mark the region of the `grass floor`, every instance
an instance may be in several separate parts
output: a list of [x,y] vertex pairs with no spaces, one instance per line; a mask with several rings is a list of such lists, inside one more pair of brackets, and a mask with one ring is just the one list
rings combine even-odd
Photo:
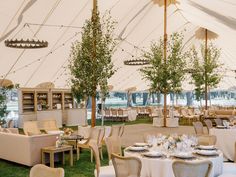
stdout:
[[[76,161],[76,155],[74,152],[74,165],[73,167],[69,166],[69,162],[68,157],[69,157],[66,153],[66,163],[63,167],[59,162],[55,163],[55,167],[62,167],[64,168],[65,172],[65,177],[94,177],[95,162],[91,163],[90,160],[90,151],[86,150],[82,150],[82,152],[80,155],[80,160]],[[0,160],[0,177],[29,177],[30,167],[25,166],[3,160]],[[108,165],[108,157],[104,146],[103,151],[104,159],[101,161],[102,165]]]

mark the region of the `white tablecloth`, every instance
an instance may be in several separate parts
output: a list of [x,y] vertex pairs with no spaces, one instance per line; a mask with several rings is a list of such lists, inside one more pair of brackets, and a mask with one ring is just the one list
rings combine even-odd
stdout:
[[214,128],[210,129],[210,135],[215,135],[217,137],[216,146],[223,152],[224,156],[224,158],[228,159],[232,161],[234,161],[235,150],[236,134],[236,129],[221,129]]
[[[137,157],[141,159],[142,163],[141,177],[174,177],[173,171],[172,168],[172,164],[174,160],[170,158],[164,158],[166,159],[158,158],[150,158],[144,157],[140,154],[142,153],[136,153],[125,150],[124,153],[124,155],[128,157],[133,156]],[[209,160],[213,163],[213,167],[212,172],[210,175],[210,177],[215,177],[219,176],[222,172],[223,164],[223,155],[221,154],[220,156],[214,157],[205,157],[207,158],[201,157],[201,159],[205,159]]]

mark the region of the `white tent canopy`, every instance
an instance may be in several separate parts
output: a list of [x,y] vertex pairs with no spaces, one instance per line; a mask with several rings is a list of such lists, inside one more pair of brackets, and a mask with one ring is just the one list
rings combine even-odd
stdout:
[[[21,87],[34,87],[43,82],[51,82],[57,87],[69,87],[68,82],[70,76],[67,66],[72,42],[81,38],[81,28],[85,20],[91,17],[92,0],[9,0],[1,3],[0,14],[0,54],[1,58],[0,63],[0,79],[7,79],[11,80],[15,83],[19,83]],[[98,0],[98,7],[102,15],[106,11],[110,11],[112,16],[117,22],[115,34],[121,39],[113,57],[113,61],[117,71],[113,77],[109,80],[109,85],[113,85],[113,90],[122,91],[135,86],[139,90],[148,90],[148,82],[143,80],[138,69],[143,66],[127,66],[122,63],[125,60],[141,56],[142,50],[147,50],[151,43],[163,35],[163,8],[154,3],[150,0]],[[200,27],[206,28],[218,34],[218,38],[213,42],[221,48],[221,61],[224,65],[221,73],[223,77],[222,81],[219,85],[219,88],[226,89],[236,85],[236,81],[235,77],[236,63],[234,59],[236,55],[236,49],[235,45],[236,37],[236,2],[233,0],[216,0],[212,1],[200,0],[178,0],[177,4],[168,6],[168,34],[178,31],[184,31],[186,48],[190,47],[194,44],[198,47],[201,42],[194,37],[195,31]],[[33,38],[37,39],[46,40],[50,43],[47,48],[39,49],[19,49],[9,48],[4,45],[5,39],[19,38]],[[184,89],[189,90],[195,88],[186,81],[184,84]]]

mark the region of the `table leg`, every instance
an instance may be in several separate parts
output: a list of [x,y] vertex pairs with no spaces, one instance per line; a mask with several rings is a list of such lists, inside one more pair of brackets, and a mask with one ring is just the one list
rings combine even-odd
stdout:
[[79,160],[80,156],[80,149],[81,148],[77,147],[77,160]]
[[41,152],[41,156],[42,164],[45,164],[45,154],[42,150]]
[[62,164],[65,165],[65,154],[63,150],[62,155]]
[[50,152],[50,167],[54,168],[54,153],[52,152]]
[[73,150],[71,148],[70,153],[70,166],[73,166]]

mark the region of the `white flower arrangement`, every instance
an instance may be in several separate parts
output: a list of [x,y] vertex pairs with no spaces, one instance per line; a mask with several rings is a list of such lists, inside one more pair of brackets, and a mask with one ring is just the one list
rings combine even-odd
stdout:
[[184,135],[186,134],[180,135],[174,134],[166,136],[166,135],[159,134],[158,136],[152,136],[151,139],[148,140],[148,143],[153,144],[151,145],[155,146],[159,145],[160,146],[164,149],[168,151],[175,151],[173,150],[182,151],[187,151],[191,149],[193,147],[197,145],[197,139],[195,136],[189,135]]

